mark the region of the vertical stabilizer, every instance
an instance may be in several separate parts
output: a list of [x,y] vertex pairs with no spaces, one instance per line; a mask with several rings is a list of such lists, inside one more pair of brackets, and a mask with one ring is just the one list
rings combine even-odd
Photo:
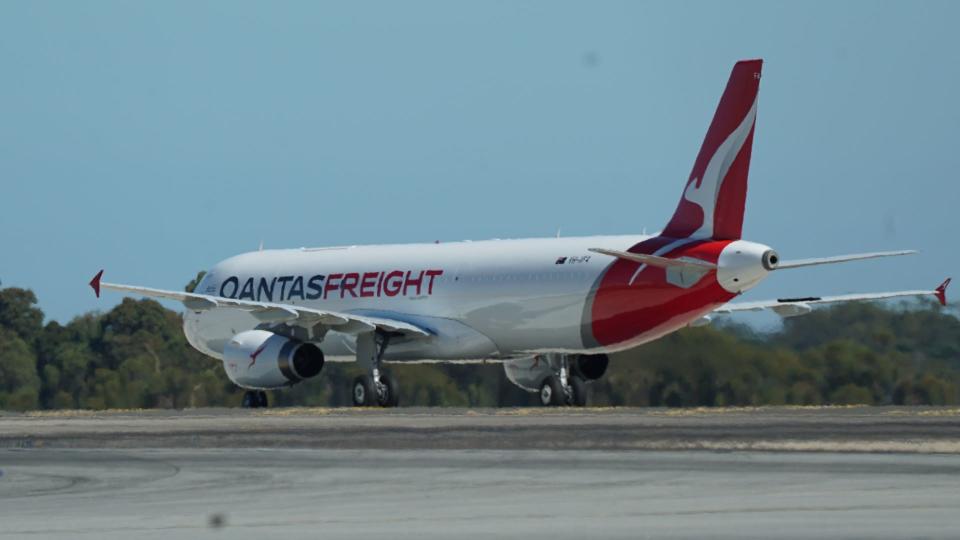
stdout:
[[739,239],[741,235],[751,151],[757,107],[757,99],[762,66],[762,59],[740,61],[735,64],[703,143],[677,209],[662,234],[674,238],[688,238]]

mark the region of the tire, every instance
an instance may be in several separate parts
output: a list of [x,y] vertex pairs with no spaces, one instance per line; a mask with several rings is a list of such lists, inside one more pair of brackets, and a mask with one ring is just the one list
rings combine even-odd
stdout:
[[386,387],[385,395],[378,399],[379,405],[383,407],[397,407],[399,403],[399,385],[395,376],[391,372],[386,372],[380,376],[380,382]]
[[242,398],[241,407],[244,408],[256,408],[258,405],[258,401],[256,397],[256,392],[252,391],[245,391]]
[[371,375],[361,375],[355,378],[352,388],[352,396],[354,405],[360,407],[367,407],[377,404],[377,395],[375,386]]
[[587,389],[585,381],[580,376],[570,376],[568,380],[571,390],[571,394],[570,405],[580,407],[586,406],[587,396]]
[[540,401],[543,406],[561,406],[566,404],[566,398],[565,393],[558,377],[551,375],[545,379],[541,386],[540,393]]
[[264,408],[268,408],[268,399],[266,391],[259,391],[255,394],[257,394],[257,407]]

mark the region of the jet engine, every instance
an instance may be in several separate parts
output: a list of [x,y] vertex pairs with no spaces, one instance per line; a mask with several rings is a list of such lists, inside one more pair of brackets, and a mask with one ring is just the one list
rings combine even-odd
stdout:
[[505,361],[503,363],[506,376],[512,383],[525,390],[532,392],[539,392],[541,385],[546,378],[555,372],[549,361],[543,357],[538,356]]
[[272,389],[291,385],[319,374],[324,364],[324,354],[315,344],[295,340],[263,330],[249,330],[235,335],[225,346],[223,360],[225,370],[230,380],[241,387],[251,389]]
[[[503,363],[506,376],[514,384],[530,392],[539,392],[544,380],[549,376],[556,374],[556,368],[546,356],[531,357],[505,361]],[[599,354],[595,355],[582,355],[572,356],[568,365],[570,369],[569,373],[588,381],[595,380],[601,377],[605,372],[609,362],[607,355]]]
[[595,354],[593,355],[580,355],[572,362],[571,367],[574,374],[579,376],[588,381],[596,380],[602,377],[606,372],[609,362],[609,357],[604,354]]
[[717,265],[717,281],[725,290],[735,293],[742,293],[756,285],[772,271],[778,268],[780,263],[778,254],[768,246],[752,242],[738,240],[730,243],[721,251]]

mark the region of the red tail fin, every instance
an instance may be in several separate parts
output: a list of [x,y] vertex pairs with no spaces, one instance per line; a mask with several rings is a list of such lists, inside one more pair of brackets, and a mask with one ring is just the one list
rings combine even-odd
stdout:
[[762,65],[762,59],[741,61],[735,64],[676,211],[662,235],[675,238],[696,237],[720,239],[739,239],[741,234],[758,94]]

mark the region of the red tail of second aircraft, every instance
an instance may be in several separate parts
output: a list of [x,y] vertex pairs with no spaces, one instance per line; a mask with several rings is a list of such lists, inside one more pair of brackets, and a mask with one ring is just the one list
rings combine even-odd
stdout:
[[739,239],[741,235],[751,152],[757,106],[757,99],[762,67],[762,59],[740,61],[735,64],[675,213],[662,234],[674,238],[696,237],[723,240]]

